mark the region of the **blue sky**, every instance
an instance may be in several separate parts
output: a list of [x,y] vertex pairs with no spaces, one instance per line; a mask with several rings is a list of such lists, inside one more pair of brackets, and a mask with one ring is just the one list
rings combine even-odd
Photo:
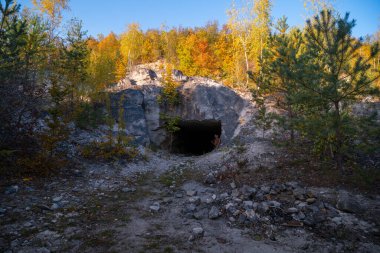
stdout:
[[[232,0],[106,0],[71,0],[69,3],[71,10],[64,13],[64,21],[76,16],[83,21],[85,30],[87,30],[89,35],[95,36],[100,33],[107,34],[112,31],[118,34],[122,33],[126,28],[129,23],[135,22],[139,23],[142,29],[158,28],[163,24],[170,28],[179,26],[188,27],[203,26],[209,21],[217,20],[221,24],[226,23],[227,19],[226,11],[230,6]],[[343,14],[350,11],[351,18],[357,19],[357,24],[353,31],[354,36],[358,37],[373,34],[380,28],[380,0],[335,0],[335,6],[339,13]],[[284,15],[288,17],[288,22],[290,26],[303,26],[306,13],[303,4],[303,0],[272,0],[273,5],[272,12],[272,16],[274,20]],[[16,0],[23,6],[31,6],[31,0]]]

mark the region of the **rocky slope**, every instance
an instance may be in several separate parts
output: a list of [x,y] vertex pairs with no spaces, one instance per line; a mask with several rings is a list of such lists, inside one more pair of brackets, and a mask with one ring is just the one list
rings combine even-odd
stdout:
[[260,182],[248,185],[239,181],[235,176],[240,172],[252,178],[258,175],[263,166],[277,174],[277,157],[282,151],[272,147],[268,142],[257,142],[244,146],[224,147],[202,156],[192,157],[177,156],[163,151],[157,152],[145,151],[145,160],[137,160],[131,163],[120,161],[109,163],[88,161],[74,155],[73,159],[80,159],[83,168],[64,172],[49,180],[27,179],[11,182],[1,182],[0,202],[0,252],[270,252],[380,252],[379,235],[379,196],[369,198],[341,190],[326,188],[308,187],[299,182],[292,181],[280,182]]

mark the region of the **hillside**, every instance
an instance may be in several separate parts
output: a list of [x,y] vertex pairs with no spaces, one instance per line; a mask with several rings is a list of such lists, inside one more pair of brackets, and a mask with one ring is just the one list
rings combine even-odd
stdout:
[[[159,29],[142,29],[138,23],[130,23],[124,32],[90,37],[85,29],[89,25],[99,29],[108,23],[107,14],[122,11],[124,15],[112,17],[113,27],[121,19],[149,17],[146,21],[159,22],[148,16],[170,12],[170,17],[199,19],[201,2],[178,1],[168,7],[168,2],[120,1],[107,3],[61,0],[33,0],[22,9],[25,0],[0,0],[0,252],[12,253],[65,252],[269,252],[360,252],[380,252],[380,32],[375,32],[364,39],[353,36],[356,22],[348,13],[344,16],[329,0],[304,2],[307,20],[291,28],[286,16],[278,16],[277,2],[269,0],[243,0],[230,3],[225,24],[211,22],[199,27],[168,27],[161,24]],[[94,24],[86,24],[75,18],[66,23],[71,5],[83,17],[93,17]],[[371,12],[379,3],[351,2],[356,9]],[[286,1],[290,11],[296,11],[297,1]],[[202,2],[202,6],[212,6],[212,0]],[[369,26],[368,19],[355,12]],[[135,13],[136,5],[144,10]],[[101,16],[95,13],[101,7]],[[189,10],[179,8],[190,5]]]

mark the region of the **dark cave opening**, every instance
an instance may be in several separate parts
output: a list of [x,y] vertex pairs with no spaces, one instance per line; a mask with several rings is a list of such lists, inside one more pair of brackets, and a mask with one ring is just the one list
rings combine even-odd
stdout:
[[188,120],[186,121],[180,121],[179,126],[180,130],[174,134],[173,138],[172,147],[172,152],[179,153],[189,155],[201,155],[212,151],[215,147],[213,143],[212,143],[215,138],[215,135],[221,136],[222,129],[221,128],[221,122],[217,120],[205,120],[201,121],[195,120]]

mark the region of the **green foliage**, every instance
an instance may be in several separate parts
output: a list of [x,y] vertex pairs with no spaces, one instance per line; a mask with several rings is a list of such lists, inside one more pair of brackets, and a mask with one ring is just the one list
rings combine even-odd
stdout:
[[[0,145],[0,150],[15,150],[4,159],[18,171],[24,171],[28,173],[41,173],[45,174],[66,164],[65,157],[61,143],[66,140],[69,134],[67,123],[72,120],[76,106],[83,96],[82,87],[86,82],[87,48],[85,35],[82,30],[80,21],[73,22],[65,39],[59,37],[54,34],[53,25],[50,20],[46,20],[27,10],[20,14],[20,5],[16,4],[11,0],[0,1],[0,90],[1,104],[0,119],[2,123],[0,129],[1,134]],[[45,121],[42,130],[39,121],[42,117]]]
[[263,103],[263,105],[259,107],[259,109],[255,117],[255,123],[262,131],[262,138],[264,138],[265,132],[271,128],[273,120],[273,118],[272,114],[267,112],[267,109],[265,105]]
[[81,148],[81,155],[86,158],[89,158],[109,161],[112,160],[116,160],[121,159],[126,160],[130,160],[137,156],[138,154],[137,150],[127,145],[128,139],[124,137],[123,142],[109,142],[109,140],[99,142],[95,141]]
[[83,129],[87,129],[94,128],[100,125],[105,123],[106,119],[106,116],[103,109],[103,106],[100,105],[100,103],[94,102],[81,102],[76,106],[76,110],[74,112],[73,118],[76,125],[77,126]]
[[159,97],[158,99],[159,103],[164,105],[170,108],[176,105],[180,102],[179,99],[179,94],[177,90],[179,84],[173,80],[172,75],[173,67],[169,64],[167,64],[163,76],[163,88],[162,93]]
[[371,121],[364,122],[352,114],[351,110],[353,103],[358,102],[364,97],[375,93],[372,84],[374,78],[369,78],[368,73],[371,59],[378,53],[378,44],[373,44],[369,57],[363,58],[358,52],[362,45],[361,41],[353,38],[350,33],[356,22],[350,21],[347,13],[343,18],[333,15],[331,11],[325,10],[308,22],[303,34],[298,30],[287,31],[286,19],[280,20],[277,26],[278,33],[271,36],[268,49],[264,51],[264,56],[261,62],[262,68],[262,73],[257,79],[260,87],[259,94],[270,94],[276,98],[278,107],[287,112],[278,122],[291,130],[292,140],[295,132],[305,140],[312,142],[314,152],[324,157],[330,157],[334,159],[338,169],[343,170],[343,161],[349,157],[352,151],[353,143],[364,143],[363,138],[359,138],[361,130],[374,124]]
[[[110,160],[117,160],[119,159],[130,160],[138,155],[138,151],[131,144],[133,138],[127,135],[125,131],[125,127],[124,110],[121,104],[117,107],[119,108],[118,113],[118,127],[117,131],[114,131],[114,126],[116,122],[112,115],[111,110],[111,103],[110,98],[107,94],[105,97],[105,101],[107,112],[104,116],[104,120],[108,127],[107,131],[107,135],[105,139],[100,141],[94,141],[85,146],[81,150],[81,155],[87,158],[92,158],[109,161]],[[125,100],[122,98],[120,98],[120,103]]]
[[181,119],[181,118],[177,116],[173,117],[169,116],[165,114],[160,114],[160,119],[164,121],[165,123],[164,125],[166,130],[170,133],[172,134],[180,130],[179,126],[178,126]]
[[[308,21],[305,33],[305,44],[306,52],[309,62],[306,69],[300,70],[297,74],[297,80],[305,90],[305,99],[300,102],[309,107],[309,118],[316,118],[325,123],[319,124],[321,128],[317,139],[314,131],[315,127],[307,128],[308,137],[314,140],[321,150],[325,150],[329,148],[334,157],[338,169],[343,169],[343,159],[349,145],[355,135],[356,122],[354,118],[350,113],[350,104],[374,92],[373,88],[371,85],[372,80],[367,76],[367,71],[370,67],[369,61],[378,53],[378,46],[376,43],[371,49],[371,54],[366,60],[358,55],[358,49],[362,46],[362,42],[351,37],[351,32],[355,24],[354,20],[349,21],[349,15],[347,14],[343,17],[334,17],[330,11],[323,11],[311,21]],[[314,105],[309,102],[318,97],[318,104]],[[322,107],[326,110],[314,110]]]

